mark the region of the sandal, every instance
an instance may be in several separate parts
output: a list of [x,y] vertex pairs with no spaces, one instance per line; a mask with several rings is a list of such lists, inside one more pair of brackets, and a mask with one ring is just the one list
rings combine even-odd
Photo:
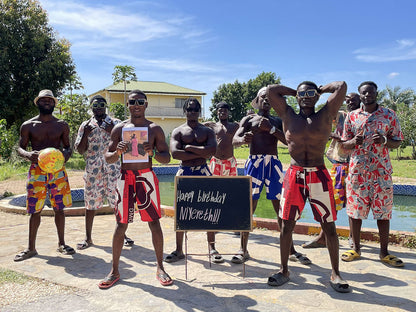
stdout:
[[98,284],[98,287],[101,289],[107,289],[111,287],[117,282],[120,280],[120,276],[108,275],[105,279]]
[[58,247],[57,251],[61,253],[62,254],[66,255],[70,255],[75,254],[75,250],[71,247],[67,245],[62,245]]
[[345,252],[341,254],[341,260],[348,262],[350,262],[356,259],[358,259],[360,258],[360,254],[359,254],[354,250],[350,250]]
[[90,244],[88,241],[85,240],[83,241],[82,242],[77,244],[77,248],[78,250],[82,250],[87,248],[93,245],[92,241]]
[[301,264],[306,265],[311,264],[312,262],[308,257],[298,252],[297,252],[294,254],[290,255],[289,260],[292,261],[297,262],[298,260]]
[[383,258],[380,258],[380,260],[384,263],[385,263],[394,267],[403,267],[404,265],[403,261],[396,256],[392,255],[388,255]]
[[36,250],[34,250],[30,251],[29,249],[25,249],[25,250],[21,252],[14,257],[14,261],[16,262],[25,260],[37,255],[38,254]]
[[211,249],[210,254],[211,258],[214,260],[211,260],[215,263],[222,263],[224,262],[224,258],[220,255],[218,251],[214,249]]
[[163,273],[158,273],[156,276],[156,278],[160,283],[163,286],[169,286],[173,284],[173,280],[171,278],[166,272],[161,272]]
[[124,246],[130,247],[134,245],[134,241],[126,236],[124,239]]
[[180,260],[185,258],[185,256],[182,252],[182,254],[177,254],[179,253],[175,250],[176,251],[171,252],[171,254],[167,255],[164,260],[165,262],[169,263],[176,262]]
[[250,256],[248,252],[247,252],[244,254],[240,253],[235,255],[232,257],[231,262],[237,264],[241,264],[249,260]]

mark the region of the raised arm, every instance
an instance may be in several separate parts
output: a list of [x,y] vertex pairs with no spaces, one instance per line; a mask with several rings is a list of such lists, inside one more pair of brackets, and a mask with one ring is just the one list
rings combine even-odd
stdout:
[[269,102],[272,107],[281,118],[284,119],[288,109],[290,106],[288,105],[284,96],[296,96],[296,90],[293,89],[282,85],[275,84],[273,85],[269,85],[267,88],[267,97]]
[[326,108],[328,111],[332,119],[336,117],[339,110],[344,101],[347,90],[347,84],[343,81],[336,81],[323,86],[322,85],[319,89],[320,94],[327,93],[332,93],[329,97],[326,104]]

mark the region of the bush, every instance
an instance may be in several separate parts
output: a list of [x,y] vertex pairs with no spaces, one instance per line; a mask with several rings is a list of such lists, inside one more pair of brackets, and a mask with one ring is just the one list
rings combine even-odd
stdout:
[[1,119],[0,122],[0,156],[6,160],[9,160],[15,147],[16,146],[19,139],[19,130],[16,124],[13,124],[8,130],[7,127],[7,123],[5,119]]

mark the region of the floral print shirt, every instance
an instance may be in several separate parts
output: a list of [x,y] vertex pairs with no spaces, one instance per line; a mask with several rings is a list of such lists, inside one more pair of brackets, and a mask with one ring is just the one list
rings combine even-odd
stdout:
[[392,174],[392,167],[389,154],[389,150],[385,144],[374,144],[371,136],[377,132],[391,139],[402,141],[403,136],[398,118],[393,110],[379,106],[378,109],[371,113],[366,112],[361,108],[353,111],[348,114],[344,124],[344,128],[342,140],[349,140],[355,137],[361,131],[364,138],[363,144],[354,148],[351,154],[349,166],[350,174],[359,174],[362,172],[372,172],[377,171],[381,174]]

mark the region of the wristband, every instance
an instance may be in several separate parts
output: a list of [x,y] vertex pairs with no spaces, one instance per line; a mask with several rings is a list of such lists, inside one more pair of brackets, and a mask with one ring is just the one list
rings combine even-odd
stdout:
[[386,145],[387,143],[387,138],[384,134],[383,137],[384,141],[383,145]]

